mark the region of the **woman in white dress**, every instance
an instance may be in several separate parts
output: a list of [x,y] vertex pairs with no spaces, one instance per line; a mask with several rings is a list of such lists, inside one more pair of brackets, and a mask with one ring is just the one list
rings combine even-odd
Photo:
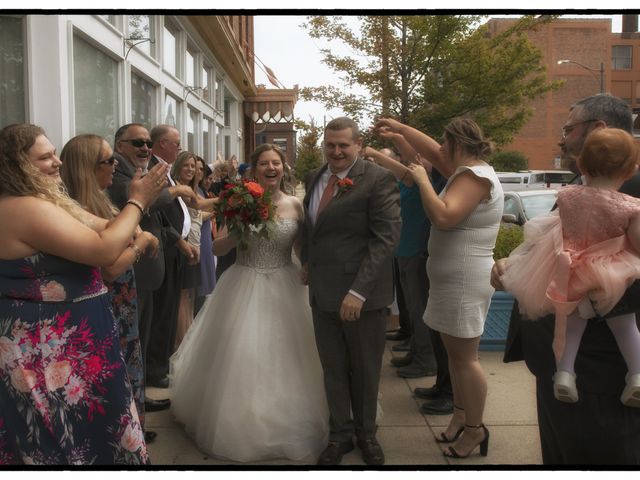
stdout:
[[[251,172],[262,187],[271,191],[276,210],[276,234],[273,240],[257,237],[252,239],[247,250],[239,249],[236,263],[226,271],[198,314],[178,350],[171,359],[171,389],[172,411],[201,450],[213,456],[243,462],[283,458],[313,463],[328,441],[328,411],[323,384],[323,375],[316,347],[306,289],[301,283],[298,269],[292,262],[292,252],[302,221],[303,207],[296,197],[286,195],[282,190],[284,155],[276,145],[264,144],[257,148],[251,158]],[[236,246],[237,239],[223,230],[214,242],[214,253],[221,256]]]
[[468,457],[479,445],[481,455],[487,455],[489,434],[482,421],[487,389],[486,379],[478,358],[478,349],[493,290],[490,284],[490,273],[494,262],[492,257],[503,208],[503,190],[493,168],[482,159],[493,147],[477,124],[469,118],[457,118],[445,126],[442,145],[419,131],[390,119],[381,119],[375,126],[385,136],[388,132],[402,135],[413,148],[427,159],[448,181],[440,195],[436,194],[422,165],[415,164],[410,167],[415,183],[419,185],[423,207],[432,224],[428,247],[427,271],[430,282],[429,298],[424,317],[425,323],[440,333],[447,352],[453,389],[454,413],[448,428],[436,437],[438,443],[455,443],[442,451],[446,457]]

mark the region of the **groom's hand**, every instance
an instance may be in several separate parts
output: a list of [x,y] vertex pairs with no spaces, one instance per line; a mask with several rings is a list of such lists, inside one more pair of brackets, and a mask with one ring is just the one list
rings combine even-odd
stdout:
[[354,321],[359,319],[362,307],[364,302],[355,296],[348,292],[343,301],[339,312],[340,316],[343,321]]
[[302,284],[304,285],[308,285],[308,264],[305,263],[305,264],[301,266],[300,273],[300,279]]

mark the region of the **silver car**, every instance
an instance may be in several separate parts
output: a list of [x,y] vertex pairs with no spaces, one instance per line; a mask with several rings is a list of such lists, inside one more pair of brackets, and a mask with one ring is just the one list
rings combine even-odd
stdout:
[[542,189],[538,190],[514,191],[504,192],[504,208],[502,220],[507,223],[514,223],[520,225],[537,216],[545,214],[551,211],[556,202],[557,190],[551,189]]

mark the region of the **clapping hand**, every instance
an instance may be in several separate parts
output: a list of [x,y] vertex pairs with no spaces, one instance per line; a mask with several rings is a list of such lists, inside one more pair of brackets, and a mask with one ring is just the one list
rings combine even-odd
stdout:
[[153,203],[167,183],[167,177],[168,165],[158,163],[144,176],[139,168],[134,175],[129,188],[129,198],[138,201],[145,207]]

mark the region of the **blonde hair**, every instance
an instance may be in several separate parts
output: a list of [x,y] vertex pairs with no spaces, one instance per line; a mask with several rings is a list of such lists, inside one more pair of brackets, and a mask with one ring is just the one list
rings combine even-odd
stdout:
[[226,161],[222,160],[217,160],[213,163],[212,170],[216,177],[220,180],[230,175],[230,169]]
[[101,218],[112,219],[118,212],[107,195],[99,186],[95,173],[101,158],[105,141],[102,137],[92,134],[83,134],[70,139],[62,150],[60,157],[63,163],[61,169],[61,176],[70,196],[78,202],[89,212]]
[[603,128],[592,131],[587,137],[578,159],[578,166],[581,171],[593,177],[625,178],[634,173],[639,162],[638,146],[631,135],[622,129],[614,128]]
[[[171,171],[171,175],[174,180],[179,183],[182,183],[179,178],[182,171],[187,160],[193,157],[194,161],[194,165],[197,161],[197,158],[195,154],[191,152],[187,151],[183,151],[178,154],[175,162],[173,163]],[[197,187],[196,177],[195,172],[191,182],[188,184],[195,192]]]
[[89,224],[88,218],[80,205],[69,196],[64,186],[42,173],[31,163],[28,152],[35,143],[38,136],[46,136],[45,131],[40,127],[30,124],[11,124],[0,130],[0,195],[6,195],[19,197],[24,196],[32,196],[49,202],[61,208],[78,220],[86,224]]

